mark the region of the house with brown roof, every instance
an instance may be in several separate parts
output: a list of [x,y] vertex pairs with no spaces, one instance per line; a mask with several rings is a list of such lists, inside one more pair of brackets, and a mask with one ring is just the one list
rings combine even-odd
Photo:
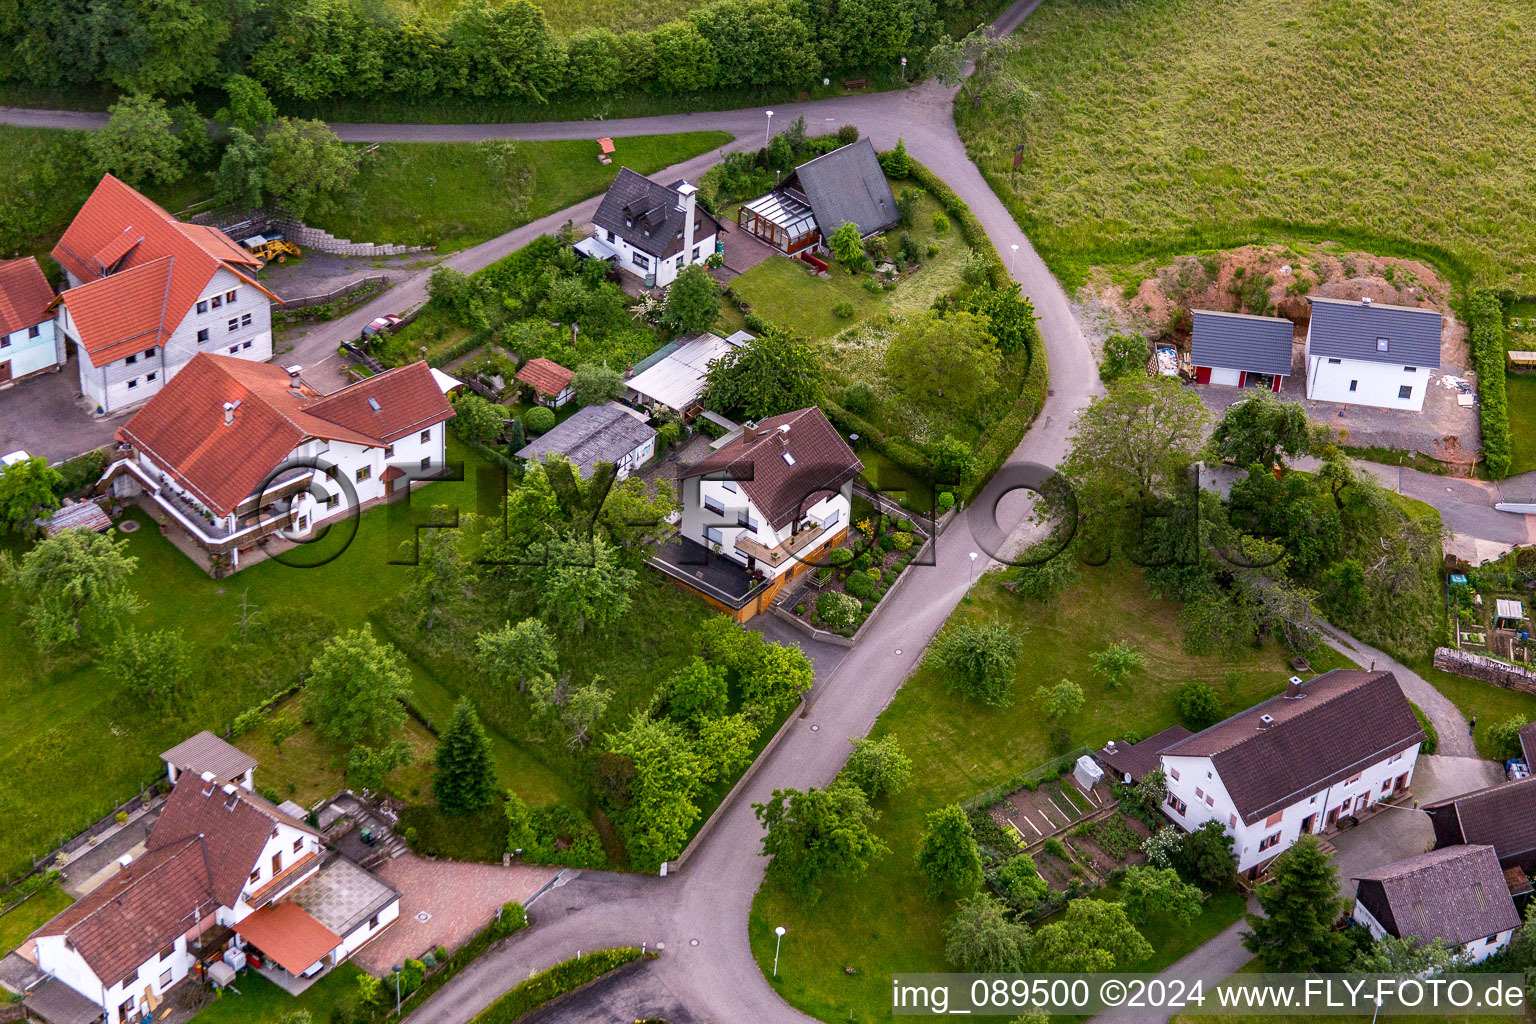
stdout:
[[527,361],[515,376],[515,380],[531,388],[538,403],[554,408],[562,407],[574,398],[574,391],[571,385],[573,371],[544,357],[537,357]]
[[[285,989],[293,990],[344,960],[398,917],[399,893],[355,865],[326,850],[318,830],[238,784],[221,780],[252,759],[231,747],[240,758],[207,741],[204,733],[166,752],[167,764],[183,766],[138,859],[122,858],[117,872],[34,933],[31,950],[40,971],[98,1005],[109,1024],[135,1019],[158,1008],[169,989],[190,976],[251,966]],[[194,774],[187,768],[210,757],[221,770]]]
[[54,293],[35,257],[0,261],[0,387],[6,387],[18,380],[59,367],[65,362],[64,341],[55,329],[51,309]]
[[810,407],[745,425],[741,433],[689,469],[679,483],[682,508],[678,539],[660,551],[652,564],[741,622],[767,606],[781,585],[809,567],[846,537],[851,517],[852,486],[863,465],[820,409]]
[[1464,844],[1481,844],[1493,846],[1502,868],[1520,868],[1528,875],[1536,871],[1536,775],[1518,779],[1425,805],[1421,808],[1429,817],[1435,832],[1437,848]]
[[253,792],[253,774],[258,762],[248,754],[207,730],[203,730],[160,754],[161,758],[166,764],[169,783],[174,786],[184,772],[200,777],[206,773],[212,773],[219,784],[232,783]]
[[407,490],[412,483],[440,476],[446,469],[446,423],[455,413],[425,362],[390,369],[327,395],[278,366],[229,356],[200,353],[116,433],[121,446],[101,481],[120,497],[144,497],[157,517],[179,526],[201,549],[228,561],[228,569],[240,569],[242,555],[271,535],[302,543],[325,523]]
[[1233,838],[1238,870],[1253,876],[1304,834],[1330,832],[1342,817],[1361,815],[1378,803],[1407,793],[1424,733],[1392,672],[1336,669],[1305,683],[1293,677],[1285,692],[1164,748],[1160,756],[1169,791],[1163,810],[1179,826],[1191,832],[1210,820],[1217,820]]
[[66,274],[66,290],[53,301],[59,330],[79,355],[80,390],[106,414],[138,404],[155,395],[198,354],[217,353],[246,360],[265,361],[272,357],[270,304],[278,298],[253,277],[261,262],[216,228],[183,222],[110,174],[105,175],[51,252]]
[[1457,845],[1426,852],[1356,876],[1356,900],[1351,916],[1378,940],[1388,935],[1400,938],[1417,938],[1427,943],[1439,939],[1474,962],[1481,962],[1507,945],[1521,920],[1493,847],[1486,845]]

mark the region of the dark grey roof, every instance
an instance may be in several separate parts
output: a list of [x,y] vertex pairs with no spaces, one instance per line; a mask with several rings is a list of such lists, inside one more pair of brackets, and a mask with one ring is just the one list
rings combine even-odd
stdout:
[[1536,764],[1536,723],[1530,723],[1520,729],[1517,735],[1523,756],[1528,765]]
[[49,977],[26,995],[23,1003],[32,1014],[49,1024],[90,1024],[101,1019],[103,1008],[92,1000],[71,988],[56,977]]
[[829,237],[845,222],[855,222],[862,236],[890,227],[900,218],[895,201],[872,144],[867,137],[816,158],[798,167],[783,185],[798,188],[810,204],[823,237]]
[[234,781],[258,765],[256,759],[207,730],[203,730],[162,753],[161,758],[180,770],[188,770],[199,777],[205,772],[212,772],[220,782]]
[[1263,374],[1290,375],[1292,367],[1293,324],[1288,319],[1204,310],[1192,310],[1193,326],[1190,361],[1193,366],[1232,369]]
[[1133,782],[1138,782],[1152,771],[1161,767],[1160,753],[1170,746],[1192,735],[1188,729],[1180,725],[1175,725],[1133,744],[1115,744],[1112,750],[1108,745],[1095,752],[1094,757],[1107,769],[1121,775],[1129,775]]
[[1511,861],[1536,849],[1536,774],[1424,805],[1422,809],[1435,825],[1438,842],[1484,843],[1493,845],[1501,860]]
[[[1434,368],[1440,367],[1442,315],[1436,310],[1382,304],[1360,300],[1345,300],[1309,295],[1311,305],[1310,346],[1313,355]],[[1385,350],[1379,343],[1385,339]]]
[[1281,695],[1260,703],[1165,749],[1164,756],[1209,757],[1244,821],[1250,824],[1304,797],[1355,774],[1425,739],[1425,735],[1393,674],[1385,671],[1333,670]]
[[656,436],[656,430],[617,405],[586,406],[516,453],[518,458],[541,461],[548,454],[560,454],[575,463],[581,476],[590,478],[598,462],[615,463]]
[[[665,258],[681,252],[684,223],[683,211],[678,208],[680,198],[676,189],[653,181],[626,167],[621,167],[592,218],[594,224],[623,238],[632,246],[658,258]],[[696,241],[718,232],[718,222],[700,206],[696,206]]]
[[[1450,846],[1414,856],[1359,875],[1361,900],[1381,924],[1398,937],[1418,936],[1428,942],[1440,937],[1454,946],[1518,927],[1521,922],[1493,847],[1486,845]],[[1381,900],[1367,898],[1368,883],[1379,883]],[[1380,909],[1384,903],[1388,919],[1383,921]]]

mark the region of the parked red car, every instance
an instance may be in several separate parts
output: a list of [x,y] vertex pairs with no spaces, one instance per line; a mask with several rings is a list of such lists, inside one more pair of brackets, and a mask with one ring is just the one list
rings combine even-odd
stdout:
[[362,341],[368,341],[377,335],[391,333],[403,323],[403,318],[397,315],[387,314],[375,318],[363,328],[361,335]]

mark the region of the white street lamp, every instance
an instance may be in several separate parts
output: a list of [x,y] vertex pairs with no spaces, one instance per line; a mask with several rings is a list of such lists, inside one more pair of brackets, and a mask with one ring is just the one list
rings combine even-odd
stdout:
[[774,111],[770,110],[766,110],[767,122],[767,127],[765,130],[765,147],[771,142],[771,120],[774,115]]
[[786,932],[785,927],[779,926],[775,928],[776,942],[773,975],[776,979],[780,948],[782,939]]
[[974,579],[974,569],[976,561],[978,557],[978,553],[973,551],[969,553],[970,565],[970,573],[968,579],[968,584],[965,598],[969,601],[971,589]]
[[397,1019],[399,1018],[401,1009],[401,1000],[400,981],[402,969],[399,965],[392,968],[395,977],[397,992]]
[[1016,257],[1019,247],[1016,243],[1011,245],[1010,268],[1010,277],[1014,277],[1016,262]]
[[1372,1024],[1376,1024],[1377,1017],[1379,1016],[1379,1012],[1383,1004],[1383,1001],[1380,996],[1374,998],[1375,1005],[1375,1009],[1373,1013]]

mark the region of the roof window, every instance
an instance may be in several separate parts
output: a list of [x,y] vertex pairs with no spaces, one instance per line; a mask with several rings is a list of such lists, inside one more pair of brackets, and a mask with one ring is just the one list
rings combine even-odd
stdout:
[[788,450],[781,453],[783,459],[787,465],[793,466],[797,463],[794,457]]
[[375,397],[369,397],[368,402],[369,407],[375,412],[381,412],[381,406]]
[[1389,349],[1389,339],[1385,338],[1376,338],[1376,349],[1380,352],[1387,352]]

